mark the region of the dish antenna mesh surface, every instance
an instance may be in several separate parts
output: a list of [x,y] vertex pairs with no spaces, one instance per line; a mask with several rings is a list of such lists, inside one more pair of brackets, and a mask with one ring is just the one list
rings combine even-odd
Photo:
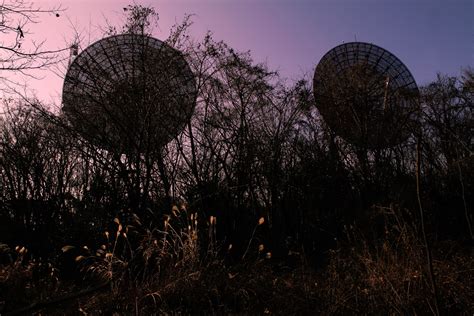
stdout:
[[76,57],[70,65],[64,82],[63,93],[63,111],[73,125],[85,138],[106,149],[121,153],[151,150],[162,147],[183,130],[194,110],[196,94],[196,84],[192,71],[181,53],[155,38],[134,34],[124,34],[104,38],[89,46]]
[[396,57],[386,50],[375,45],[361,42],[353,42],[337,46],[324,55],[315,70],[313,85],[316,106],[327,123],[336,133],[347,141],[360,147],[370,149],[377,149],[390,147],[400,143],[407,139],[411,132],[418,113],[418,88],[413,77],[405,65]]

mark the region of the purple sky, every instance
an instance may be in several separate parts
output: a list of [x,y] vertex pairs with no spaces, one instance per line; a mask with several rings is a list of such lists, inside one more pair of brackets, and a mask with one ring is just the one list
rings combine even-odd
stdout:
[[[462,66],[474,66],[474,0],[259,0],[164,0],[134,1],[138,4],[153,5],[160,16],[159,25],[154,34],[158,39],[165,39],[169,33],[170,26],[183,18],[186,13],[194,14],[191,35],[199,41],[208,29],[213,32],[215,39],[225,41],[237,50],[251,50],[255,61],[267,61],[272,69],[277,69],[290,80],[297,79],[305,74],[312,75],[315,65],[327,51],[339,44],[356,40],[373,43],[392,52],[409,68],[420,86],[435,78],[437,72],[458,75]],[[74,38],[72,24],[81,31],[86,40],[94,41],[102,35],[97,26],[105,25],[105,17],[113,24],[119,24],[122,16],[122,8],[132,2],[119,0],[41,0],[34,3],[44,8],[61,4],[66,10],[58,19],[52,15],[39,18],[43,22],[30,29],[36,34],[30,36],[39,39],[46,39],[48,48],[63,47]],[[58,100],[62,87],[62,79],[55,75],[44,73],[42,81],[30,83],[42,100]]]

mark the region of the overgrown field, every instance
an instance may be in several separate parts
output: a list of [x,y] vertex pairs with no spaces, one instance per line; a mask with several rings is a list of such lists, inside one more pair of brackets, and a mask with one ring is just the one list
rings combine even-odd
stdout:
[[26,248],[9,249],[2,244],[1,255],[3,261],[0,270],[2,313],[17,314],[139,315],[162,314],[304,314],[417,314],[436,313],[436,307],[444,314],[469,314],[474,310],[473,273],[474,259],[471,247],[455,242],[444,242],[433,245],[434,272],[437,289],[436,299],[428,272],[424,246],[415,227],[401,218],[401,212],[395,208],[382,210],[386,221],[382,234],[375,240],[370,240],[355,227],[348,227],[342,240],[333,248],[311,261],[302,247],[289,248],[284,255],[275,258],[258,237],[266,224],[264,217],[255,223],[254,236],[242,257],[236,258],[231,244],[225,245],[215,241],[216,217],[201,222],[194,213],[175,207],[174,212],[160,227],[145,227],[133,213],[127,220],[116,218],[113,225],[114,230],[104,232],[101,246],[94,248],[66,245],[51,258],[38,260],[32,259]]

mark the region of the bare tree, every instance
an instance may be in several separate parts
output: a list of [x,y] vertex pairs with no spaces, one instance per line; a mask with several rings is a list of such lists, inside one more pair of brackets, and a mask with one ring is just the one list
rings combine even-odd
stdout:
[[35,6],[32,2],[23,0],[11,0],[0,3],[0,33],[2,37],[0,44],[0,80],[5,84],[11,86],[15,86],[19,84],[9,78],[12,72],[19,73],[31,77],[36,77],[30,71],[44,69],[51,65],[55,64],[61,57],[59,53],[69,48],[55,49],[49,49],[45,47],[46,40],[36,41],[32,36],[32,27],[39,22],[40,16],[47,15],[52,15],[59,17],[63,9],[59,6],[45,9]]

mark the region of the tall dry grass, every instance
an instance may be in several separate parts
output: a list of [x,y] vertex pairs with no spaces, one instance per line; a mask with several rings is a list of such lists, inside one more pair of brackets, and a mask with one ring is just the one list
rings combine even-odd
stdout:
[[[250,241],[246,251],[247,259],[235,264],[226,264],[225,254],[233,248],[220,249],[216,234],[216,218],[212,217],[201,221],[184,207],[174,207],[170,215],[165,217],[159,227],[146,227],[136,215],[114,219],[114,232],[104,232],[104,243],[94,250],[81,249],[82,254],[75,259],[88,283],[100,284],[105,281],[106,286],[93,291],[85,291],[65,304],[46,304],[33,311],[48,314],[76,313],[86,315],[94,314],[142,315],[165,314],[276,314],[280,315],[297,314],[343,315],[348,314],[402,314],[411,315],[436,313],[423,250],[423,243],[414,218],[409,211],[392,206],[375,208],[377,220],[372,221],[372,232],[368,233],[366,227],[347,227],[345,236],[334,249],[328,251],[328,265],[316,267],[307,261],[303,249],[292,249],[286,258],[270,258],[264,244]],[[471,250],[457,243],[444,241],[433,246],[434,271],[440,294],[440,312],[444,314],[469,314],[474,311],[473,278],[474,259]],[[9,281],[23,281],[34,287],[29,269],[36,264],[19,255],[13,263],[2,265],[1,276],[3,290],[17,289],[15,293],[20,296],[26,292]],[[12,311],[21,303],[6,303],[3,310]],[[29,295],[30,300],[41,300],[46,296],[42,295]],[[66,282],[58,279],[59,287],[64,289]],[[48,291],[49,295],[61,295],[61,291]],[[257,229],[262,224],[261,219],[255,223]],[[62,251],[69,252],[74,248],[65,247]],[[12,299],[2,294],[3,301]],[[81,291],[79,286],[69,291]],[[208,249],[202,249],[203,244],[208,245]],[[21,278],[12,273],[22,273]]]

